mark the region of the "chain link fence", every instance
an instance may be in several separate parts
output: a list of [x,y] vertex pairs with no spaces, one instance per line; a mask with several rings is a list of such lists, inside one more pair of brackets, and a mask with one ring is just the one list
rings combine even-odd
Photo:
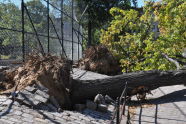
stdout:
[[0,0],[0,64],[10,62],[21,62],[26,60],[28,55],[33,52],[40,54],[45,54],[49,53],[53,55],[64,56],[72,60],[79,60],[82,56],[83,46],[83,42],[86,42],[86,38],[83,33],[83,29],[79,21],[77,21],[76,9],[76,3],[72,0]]

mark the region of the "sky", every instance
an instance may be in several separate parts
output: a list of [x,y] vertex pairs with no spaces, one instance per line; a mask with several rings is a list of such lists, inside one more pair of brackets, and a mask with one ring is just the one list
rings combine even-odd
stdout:
[[[15,3],[15,4],[19,6],[20,4],[21,6],[21,0],[10,0],[10,1]],[[137,0],[138,2],[138,7],[140,7],[144,5],[144,0]],[[7,1],[9,0],[0,0],[0,2]],[[24,0],[26,2],[30,0]],[[159,0],[153,0],[156,1],[161,1]]]
[[144,1],[142,0],[138,0],[138,7],[140,7],[144,5]]
[[[142,7],[144,4],[144,0],[137,0],[138,4],[138,7]],[[152,0],[155,1],[161,1],[159,0]]]

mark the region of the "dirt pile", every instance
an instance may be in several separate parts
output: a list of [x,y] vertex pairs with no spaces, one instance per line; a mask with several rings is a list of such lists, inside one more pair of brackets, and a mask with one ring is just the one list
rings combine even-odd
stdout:
[[118,74],[118,72],[121,72],[121,67],[120,69],[119,63],[109,51],[106,47],[102,45],[97,45],[99,46],[93,46],[84,51],[84,56],[79,62],[78,67],[84,70],[87,70],[95,72],[101,73],[101,74],[114,75]]
[[0,89],[0,94],[14,92],[15,90],[19,90],[23,89],[27,86],[36,83],[42,84],[44,86],[49,89],[49,94],[55,97],[58,101],[62,108],[67,108],[70,104],[69,94],[71,89],[70,78],[70,74],[71,66],[68,60],[61,58],[55,56],[47,55],[43,57],[38,55],[30,55],[28,61],[24,63],[21,67],[13,68],[15,69],[4,70],[0,72],[3,78],[4,77],[5,77],[1,83],[0,84],[1,88]]

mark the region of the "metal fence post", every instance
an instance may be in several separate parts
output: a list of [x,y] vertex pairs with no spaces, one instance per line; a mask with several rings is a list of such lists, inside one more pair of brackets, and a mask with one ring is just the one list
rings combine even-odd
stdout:
[[126,103],[126,94],[125,92],[124,99],[123,108],[122,115],[125,115]]
[[130,124],[130,110],[129,112],[130,107],[128,105],[128,109],[127,120],[127,124]]
[[[63,0],[61,0],[61,11],[62,9],[61,14],[61,33],[62,45],[62,49],[64,48],[64,32],[63,27],[64,29],[63,24],[64,26],[63,19]],[[62,52],[62,54],[64,54],[63,51],[63,49]]]
[[47,0],[47,27],[48,41],[48,54],[50,51],[50,28],[49,15],[50,17],[49,13],[50,9],[49,11],[49,0]]
[[22,18],[22,51],[23,57],[22,55],[23,59],[23,63],[25,60],[25,37],[24,32],[25,34],[24,27],[24,0],[22,0],[21,4]]
[[74,45],[73,47],[74,43],[73,45],[74,40],[73,31],[74,33],[73,29],[74,31],[74,0],[72,0],[72,10],[71,8],[72,12],[72,63],[73,61],[73,55],[74,49],[73,51]]
[[79,51],[80,39],[80,24],[78,24],[78,28],[79,26],[78,31],[79,29],[78,36],[78,61],[80,57],[79,54],[80,54]]
[[65,55],[65,57],[67,57],[66,53],[63,47],[62,46],[61,40],[59,36],[56,28],[54,24],[54,23],[51,18],[49,18],[53,27],[58,39],[63,51]]
[[128,83],[126,81],[125,88],[124,96],[123,107],[124,107],[123,110],[122,115],[125,115],[126,106],[127,94],[127,85]]
[[42,55],[46,55],[45,54],[43,47],[39,38],[39,36],[33,22],[30,15],[28,10],[26,6],[24,4],[24,9],[25,9],[28,16],[30,22],[34,31],[39,44],[39,46],[41,50]]
[[[84,51],[84,46],[83,45],[84,41],[84,37],[82,36],[80,37],[82,37],[81,41],[82,47],[82,51]],[[82,33],[83,35],[83,31],[82,29]]]
[[116,124],[119,124],[120,122],[120,98],[118,96],[117,101],[117,109],[116,120]]

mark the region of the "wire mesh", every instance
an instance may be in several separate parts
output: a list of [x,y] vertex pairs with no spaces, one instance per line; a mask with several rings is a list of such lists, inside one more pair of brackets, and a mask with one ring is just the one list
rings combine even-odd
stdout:
[[70,59],[77,60],[82,57],[83,28],[79,23],[77,19],[75,9],[74,10],[75,5],[74,0],[15,0],[0,0],[0,65],[3,60],[10,60],[12,59],[17,61],[20,60],[27,59],[27,55],[33,52],[42,53],[42,52],[47,53],[53,54],[58,56],[65,55]]

